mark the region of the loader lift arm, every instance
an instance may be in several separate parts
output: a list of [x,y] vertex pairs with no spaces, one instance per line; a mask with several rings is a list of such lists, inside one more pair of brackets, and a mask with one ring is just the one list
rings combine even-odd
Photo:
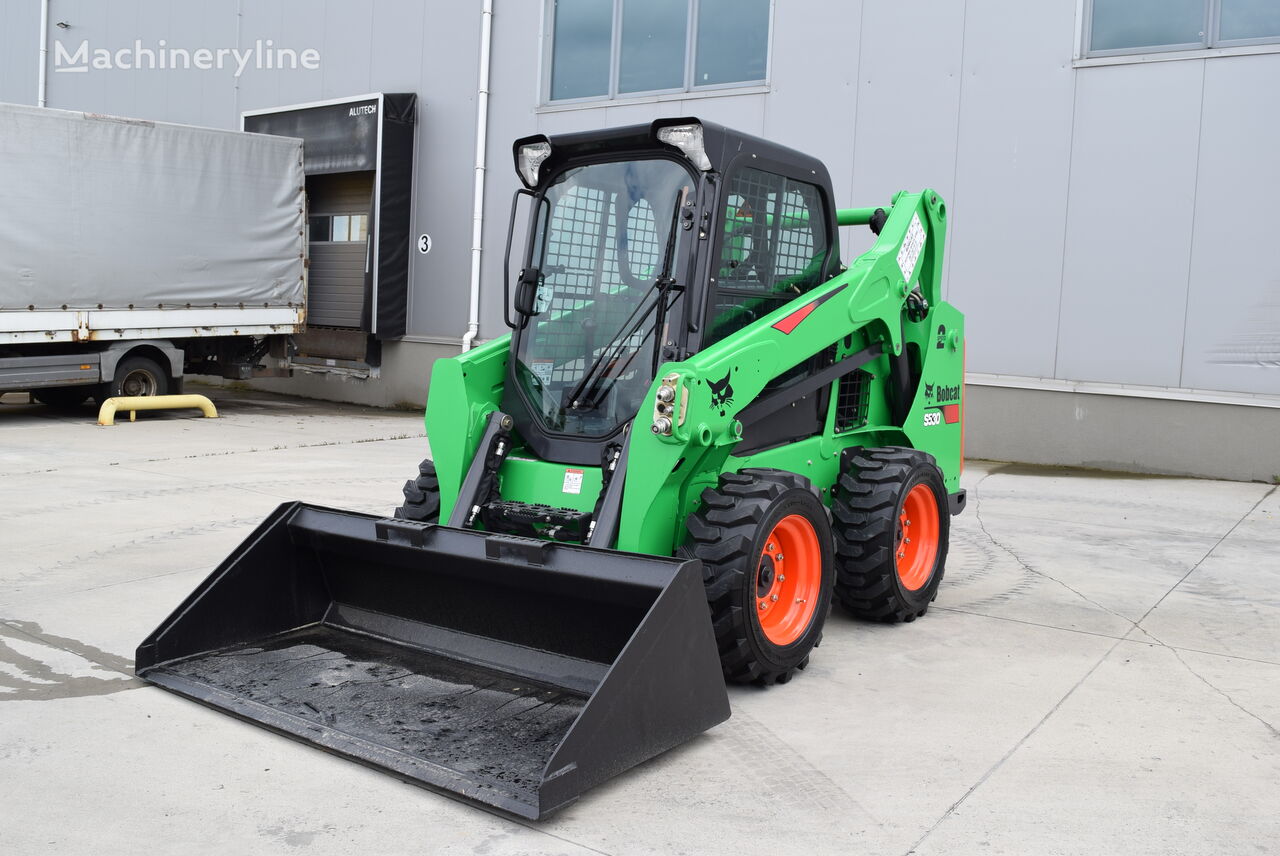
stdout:
[[[742,417],[769,401],[760,396],[772,379],[835,346],[838,354],[835,374],[844,374],[882,355],[887,360],[902,356],[906,347],[905,329],[913,326],[904,313],[908,295],[918,287],[930,306],[943,307],[940,292],[946,213],[945,203],[934,191],[897,194],[873,248],[833,279],[744,327],[732,336],[683,361],[662,366],[659,376],[679,376],[677,402],[688,392],[687,413],[698,418],[673,418],[671,435],[656,435],[638,426],[632,437],[632,454],[656,463],[628,473],[623,503],[654,507],[655,516],[680,522],[684,517],[677,503],[685,485],[675,470],[694,472],[720,471],[743,435]],[[624,516],[617,548],[661,552],[665,538],[679,539],[679,531],[664,533],[644,525],[645,518]],[[727,378],[732,386],[734,405],[727,411],[713,405],[712,384]],[[870,223],[876,209],[846,209],[840,219],[847,224]],[[905,412],[896,424],[882,426],[887,432],[911,436]],[[958,462],[945,468],[949,490],[958,490]],[[915,322],[916,338],[927,338],[921,322]],[[959,333],[959,314],[945,325]],[[941,350],[949,356],[958,337]],[[902,263],[911,258],[911,270],[904,274]],[[794,395],[804,391],[789,387],[784,393]]]

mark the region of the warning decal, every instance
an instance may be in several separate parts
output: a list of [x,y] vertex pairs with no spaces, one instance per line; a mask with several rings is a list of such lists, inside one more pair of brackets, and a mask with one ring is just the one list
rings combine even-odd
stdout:
[[540,359],[534,359],[529,366],[534,375],[536,376],[544,387],[548,386],[551,383],[554,364],[552,360]]
[[584,470],[580,469],[568,468],[565,472],[563,483],[562,492],[569,494],[581,494],[583,484]]
[[911,283],[918,259],[926,240],[926,235],[917,212],[913,217],[897,256],[897,261],[906,282]]

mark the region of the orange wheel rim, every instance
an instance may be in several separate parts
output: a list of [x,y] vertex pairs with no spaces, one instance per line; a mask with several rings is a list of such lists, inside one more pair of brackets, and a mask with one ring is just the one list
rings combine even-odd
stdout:
[[919,590],[927,583],[932,575],[938,551],[939,531],[939,511],[932,491],[926,484],[917,484],[908,492],[899,516],[896,552],[896,568],[902,586],[909,591]]
[[799,639],[809,627],[817,606],[822,582],[822,554],[817,533],[810,521],[801,515],[793,514],[782,518],[769,533],[757,563],[755,599],[759,624],[767,639],[775,645],[788,645]]

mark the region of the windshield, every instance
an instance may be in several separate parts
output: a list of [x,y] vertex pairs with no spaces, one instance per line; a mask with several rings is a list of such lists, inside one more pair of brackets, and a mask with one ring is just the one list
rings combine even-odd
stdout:
[[567,170],[546,190],[544,203],[536,212],[532,266],[541,272],[534,315],[517,337],[515,376],[520,389],[549,432],[595,437],[605,436],[636,415],[653,378],[656,321],[663,313],[657,306],[661,299],[672,300],[657,284],[664,272],[676,277],[674,265],[685,230],[675,227],[679,207],[692,197],[692,181],[686,169],[671,161],[656,159],[595,164]]

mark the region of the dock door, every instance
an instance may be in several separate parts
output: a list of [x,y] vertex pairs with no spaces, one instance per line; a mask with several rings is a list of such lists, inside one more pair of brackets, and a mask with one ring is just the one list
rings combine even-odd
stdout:
[[374,173],[370,171],[307,177],[309,270],[308,321],[310,325],[367,330],[371,305],[371,245],[368,239],[373,200]]
[[336,371],[364,376],[380,363],[381,341],[403,337],[406,333],[416,98],[414,94],[375,93],[351,98],[251,111],[242,114],[243,131],[302,138],[307,197],[308,261],[307,331],[294,337],[294,366],[313,371]]

